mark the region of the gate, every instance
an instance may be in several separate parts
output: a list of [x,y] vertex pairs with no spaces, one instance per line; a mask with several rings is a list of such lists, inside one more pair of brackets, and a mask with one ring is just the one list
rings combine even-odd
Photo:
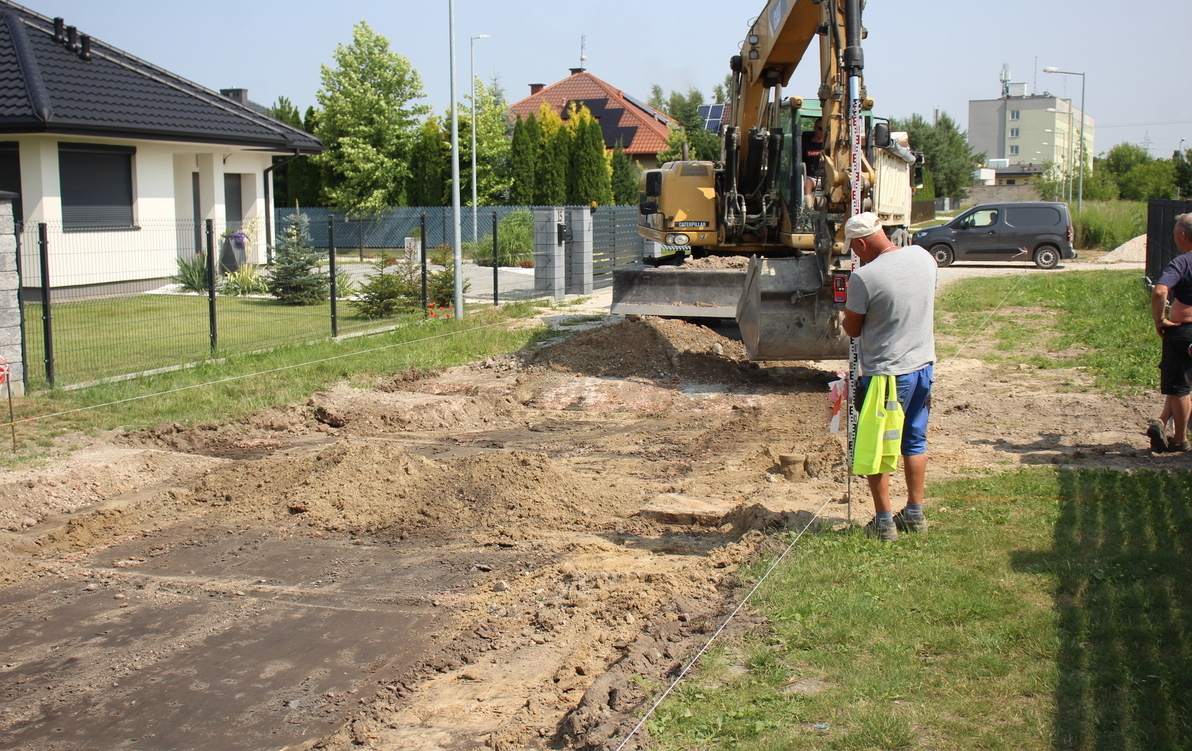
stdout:
[[641,239],[636,230],[637,220],[637,206],[606,206],[598,209],[593,216],[593,266],[594,288],[599,289],[610,287],[613,282],[613,268],[637,264],[641,262],[643,256]]
[[1152,282],[1159,277],[1163,270],[1180,252],[1174,242],[1173,234],[1176,215],[1192,211],[1192,200],[1150,200],[1148,204],[1146,264],[1146,278]]

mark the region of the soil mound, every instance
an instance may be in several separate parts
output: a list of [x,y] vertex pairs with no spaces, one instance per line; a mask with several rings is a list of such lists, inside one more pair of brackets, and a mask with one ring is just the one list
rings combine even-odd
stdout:
[[313,525],[332,530],[360,530],[368,532],[427,530],[455,531],[496,530],[526,526],[560,529],[583,528],[623,515],[642,494],[635,486],[611,484],[593,475],[565,470],[544,454],[525,451],[495,451],[440,462],[416,455],[391,442],[344,439],[310,456],[299,458],[274,458],[219,468],[206,475],[195,490],[196,501],[236,506],[249,514],[277,519],[303,514]]
[[540,348],[531,358],[533,364],[594,376],[635,377],[658,380],[678,378],[686,381],[701,382],[739,381],[750,379],[752,373],[743,344],[726,338],[706,327],[684,321],[647,316],[629,318],[613,324],[581,332],[562,342]]

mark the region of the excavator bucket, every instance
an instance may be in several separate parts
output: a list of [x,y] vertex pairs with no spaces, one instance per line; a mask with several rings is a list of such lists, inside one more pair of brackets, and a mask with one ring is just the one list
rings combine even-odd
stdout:
[[693,269],[674,266],[663,266],[655,268],[613,269],[613,294],[610,311],[615,314],[637,314],[689,318],[719,318],[730,319],[735,316],[746,274],[743,269]]
[[751,258],[736,316],[749,358],[756,361],[847,359],[849,340],[842,328],[843,305],[834,302],[830,286],[825,284],[820,259],[811,253],[798,258],[776,259]]

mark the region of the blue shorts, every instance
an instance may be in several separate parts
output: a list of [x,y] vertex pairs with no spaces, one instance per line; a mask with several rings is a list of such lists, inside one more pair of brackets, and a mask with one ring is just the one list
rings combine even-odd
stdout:
[[[933,382],[933,365],[930,364],[914,372],[896,377],[897,398],[903,409],[905,418],[902,434],[901,456],[914,456],[926,453],[926,436],[931,400],[931,390]],[[871,379],[868,375],[859,378],[856,400],[858,406],[863,403],[865,392]]]

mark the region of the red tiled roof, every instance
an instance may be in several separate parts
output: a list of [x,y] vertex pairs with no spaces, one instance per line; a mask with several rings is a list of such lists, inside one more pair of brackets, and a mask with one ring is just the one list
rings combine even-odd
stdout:
[[621,90],[582,70],[575,70],[571,76],[509,106],[509,115],[525,117],[539,112],[542,102],[546,102],[557,112],[562,114],[570,102],[583,102],[600,122],[607,146],[612,149],[619,140],[628,154],[653,156],[664,149],[671,118],[627,95]]

